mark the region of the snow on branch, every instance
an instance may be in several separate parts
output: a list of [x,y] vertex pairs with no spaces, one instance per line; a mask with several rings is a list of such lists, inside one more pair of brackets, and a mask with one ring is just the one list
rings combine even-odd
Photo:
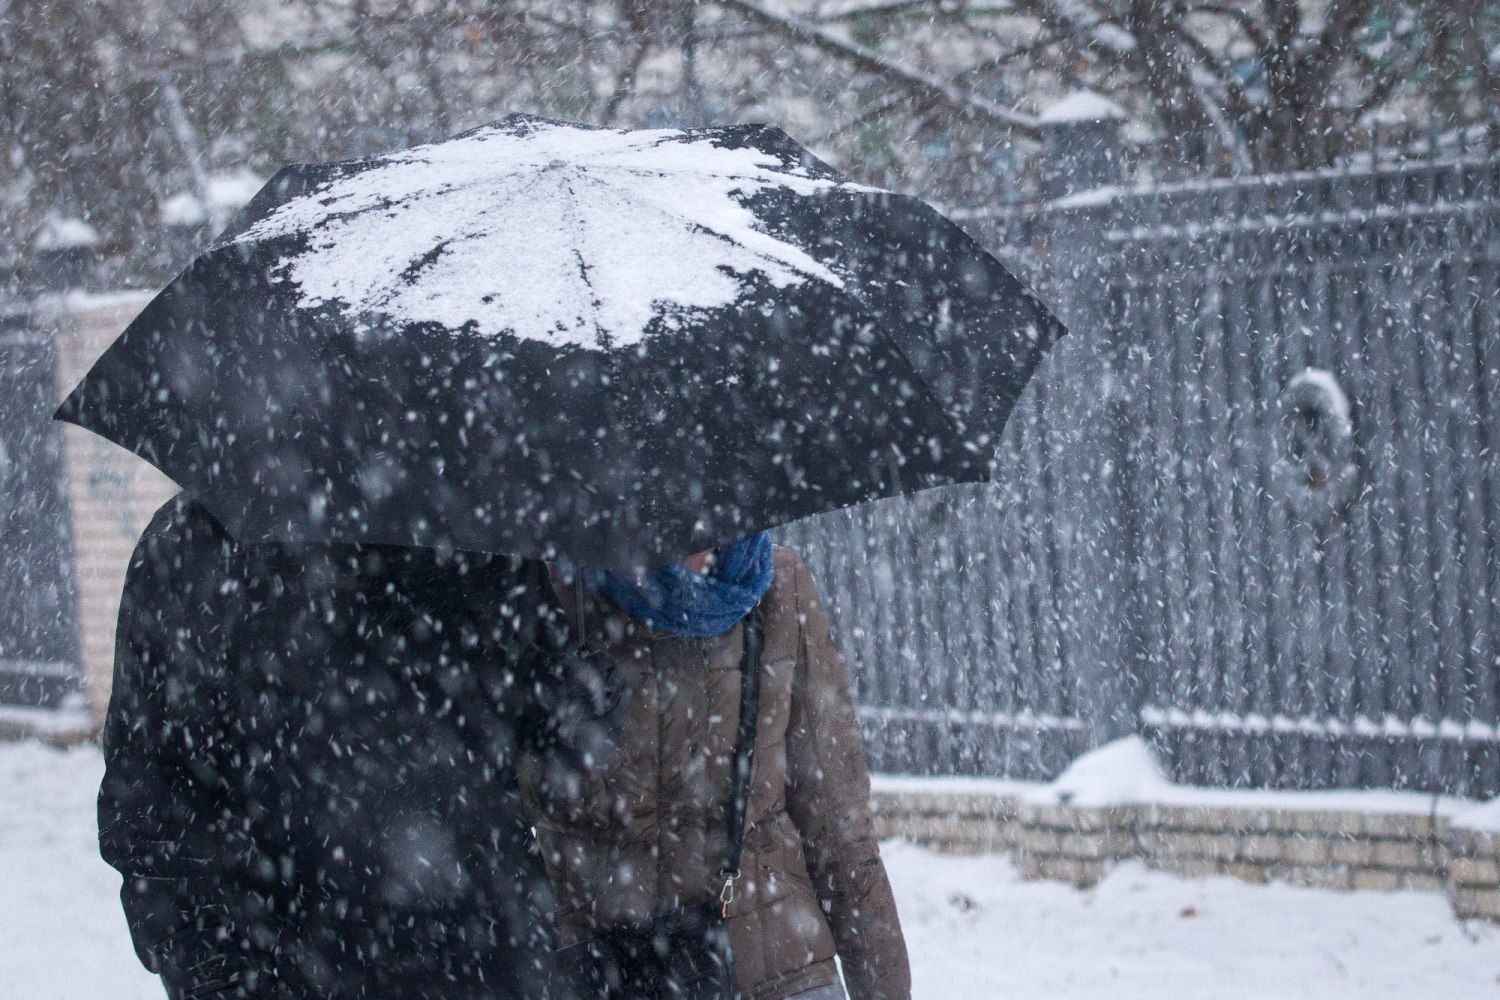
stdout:
[[853,63],[862,69],[897,83],[919,96],[948,105],[962,112],[975,113],[1030,135],[1035,135],[1037,122],[1035,118],[971,94],[938,77],[900,63],[871,48],[841,38],[824,29],[797,18],[767,9],[763,4],[746,0],[717,0],[720,6],[740,13],[787,37]]
[[1017,7],[1029,13],[1044,24],[1074,37],[1084,46],[1097,49],[1118,58],[1124,58],[1135,52],[1139,45],[1134,35],[1100,12],[1092,9],[1082,0],[1019,0]]
[[825,23],[849,20],[867,16],[888,16],[904,14],[915,10],[935,9],[943,5],[943,0],[845,0],[820,12],[815,19]]
[[[909,91],[897,90],[885,94],[866,105],[857,112],[833,125],[824,132],[809,141],[810,146],[816,147],[837,137],[900,106],[912,98]],[[949,79],[953,83],[978,73],[998,68],[1018,59],[1033,53],[1038,49],[1053,42],[1052,36],[1043,32],[1034,39],[990,56],[955,73]]]

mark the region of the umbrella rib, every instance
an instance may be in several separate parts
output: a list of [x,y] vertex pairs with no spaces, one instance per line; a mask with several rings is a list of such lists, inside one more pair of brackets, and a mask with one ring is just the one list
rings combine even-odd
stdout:
[[[759,251],[727,235],[685,216],[673,214],[650,200],[627,198],[630,203],[650,211],[670,221],[720,240],[742,250],[758,259],[774,262],[797,272],[805,277],[814,278],[821,277],[806,271],[792,262],[780,259]],[[618,190],[618,186],[596,177],[590,176],[588,172],[580,170],[580,174],[586,178],[589,182],[610,190]]]
[[[763,174],[748,173],[736,171],[730,172],[690,168],[679,168],[668,171],[646,167],[617,164],[599,163],[601,164],[579,165],[579,170],[590,171],[608,171],[626,173],[638,176],[660,178],[668,176],[685,175],[754,182],[769,186],[775,182]],[[820,185],[836,186],[836,182],[824,181],[808,176],[767,170],[771,177],[804,180]]]
[[577,210],[577,195],[571,182],[565,180],[562,186],[567,190],[569,197],[565,203],[565,210],[575,234],[575,243],[573,255],[577,263],[577,275],[589,292],[586,297],[592,311],[592,321],[596,338],[602,347],[608,348],[612,339],[603,326],[601,320],[601,303],[598,293],[589,276],[589,266],[582,253],[582,248],[585,238],[585,228]]
[[[899,343],[876,323],[872,327],[875,335],[884,341],[905,366],[917,384],[918,389],[936,409],[956,440],[962,440],[962,435],[953,417],[935,396],[932,388],[922,376]],[[774,259],[708,227],[682,216],[675,216],[654,203],[638,200],[633,202],[646,208],[667,219],[682,222],[700,231],[738,247],[759,258],[770,260]],[[856,292],[835,286],[835,291],[851,300],[863,311],[869,310],[869,303]],[[605,179],[592,176],[589,170],[579,169],[578,173],[590,182],[605,188],[613,188]],[[784,261],[777,262],[800,272],[794,265]]]
[[[442,241],[403,268],[398,276],[401,281],[411,283],[425,271],[433,266],[457,244],[484,239],[492,234],[482,229],[461,234]],[[542,174],[539,170],[517,187],[497,192],[493,204],[481,206],[479,214],[488,215],[531,190],[541,180]],[[474,181],[469,184],[452,186],[420,196],[405,204],[415,206],[427,199],[481,186],[486,181]],[[371,304],[377,308],[387,305],[401,290],[399,285],[391,284]],[[346,213],[342,218],[351,218],[380,206],[370,206],[363,211]],[[522,176],[524,171],[512,171],[502,176]]]
[[[497,187],[496,202],[507,202],[530,190],[546,173],[545,164],[530,164],[486,175],[461,183],[454,183],[398,194],[370,194],[365,203],[345,208],[330,206],[327,211],[308,224],[295,227],[299,231],[304,232],[361,217],[372,212],[387,210],[393,207],[415,206],[435,199],[440,199],[481,187]],[[355,197],[356,193],[340,196],[331,189],[349,179],[329,181],[326,187],[308,193],[304,198],[321,200],[326,198]],[[296,205],[303,199],[297,199],[280,206],[269,215],[246,231],[249,236],[292,206]],[[527,178],[514,188],[500,187],[498,182],[514,177]],[[367,179],[393,167],[382,167],[355,176]]]

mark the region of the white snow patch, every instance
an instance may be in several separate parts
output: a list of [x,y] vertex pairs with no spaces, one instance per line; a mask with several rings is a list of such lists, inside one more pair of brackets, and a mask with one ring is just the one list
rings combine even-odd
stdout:
[[1187,881],[1132,862],[1119,866],[1095,888],[1083,892],[1063,883],[1024,879],[1007,858],[994,855],[963,857],[940,856],[900,842],[882,844],[911,957],[914,1000],[1047,1000],[1200,1000],[1209,996],[1246,1000],[1398,1000],[1495,996],[1500,963],[1500,928],[1455,920],[1442,893],[1338,893],[1282,884],[1250,885],[1223,876]]
[[1377,719],[1358,715],[1348,720],[1324,717],[1297,717],[1282,715],[1239,714],[1231,712],[1211,712],[1148,704],[1140,710],[1139,717],[1144,724],[1158,727],[1229,733],[1287,733],[1307,736],[1338,737],[1353,735],[1378,738],[1414,739],[1439,739],[1472,742],[1500,742],[1500,726],[1475,719],[1404,719],[1390,715]]
[[1067,730],[1083,730],[1084,722],[1074,717],[1027,711],[1003,712],[925,707],[860,705],[855,710],[860,721],[881,725],[902,722],[920,722],[956,725],[991,726],[1003,729]]
[[97,291],[70,289],[45,298],[53,307],[72,312],[84,312],[108,309],[142,308],[155,297],[157,291],[142,289],[124,289]]
[[1451,823],[1455,827],[1496,834],[1500,834],[1500,797],[1476,807],[1457,812],[1452,818]]
[[237,210],[249,202],[264,184],[264,179],[247,169],[237,171],[213,174],[207,178],[207,205],[195,192],[183,192],[166,199],[161,205],[161,219],[167,225],[199,225],[209,218],[210,210],[229,211]]
[[226,208],[238,208],[248,203],[259,191],[265,183],[264,179],[249,169],[240,170],[210,175],[207,183],[209,200],[214,205]]
[[1126,118],[1126,113],[1120,105],[1093,91],[1084,89],[1073,92],[1045,108],[1038,117],[1038,123],[1049,124],[1112,120]]
[[1100,808],[1146,801],[1168,789],[1171,785],[1150,747],[1139,736],[1129,736],[1104,745],[1077,758],[1052,783],[1029,790],[1024,796],[1029,801],[1058,802],[1079,807]]
[[1104,745],[1077,758],[1050,784],[990,778],[877,776],[873,779],[876,790],[940,793],[953,792],[986,793],[1038,804],[1062,803],[1087,809],[1156,804],[1256,811],[1340,811],[1456,817],[1474,809],[1475,800],[1420,792],[1377,789],[1292,790],[1219,788],[1174,784],[1168,777],[1147,742],[1139,736],[1129,736]]
[[1119,185],[1108,185],[1076,192],[1053,200],[1048,206],[1055,209],[1071,209],[1102,206],[1114,201],[1127,192]]
[[84,248],[96,245],[100,239],[97,231],[87,222],[81,218],[69,217],[48,216],[43,222],[34,242],[36,249],[46,251],[54,251]]
[[158,979],[142,968],[130,942],[119,898],[120,877],[99,858],[94,807],[103,767],[99,750],[92,745],[61,752],[33,743],[0,743],[0,995],[9,998],[62,998],[128,1000],[161,1000],[164,994]]
[[763,231],[741,199],[772,187],[809,197],[845,185],[809,176],[799,168],[761,151],[718,147],[707,136],[674,130],[608,130],[522,118],[483,128],[463,137],[389,154],[367,169],[287,202],[236,239],[243,243],[291,235],[306,236],[307,249],[288,260],[279,273],[298,286],[305,305],[331,304],[377,328],[382,318],[402,323],[433,322],[449,328],[602,350],[640,343],[651,320],[731,304],[749,275],[758,273],[779,288],[811,279],[841,286],[835,273],[800,249]]
[[191,192],[182,192],[164,200],[161,205],[160,216],[162,224],[182,226],[201,224],[208,215],[202,201]]
[[72,737],[79,734],[87,734],[92,727],[91,718],[79,695],[76,702],[58,710],[50,710],[18,706],[0,705],[0,731],[11,730],[41,737]]
[[[1225,877],[1186,881],[1132,863],[1121,866],[1092,891],[1023,878],[1003,856],[945,857],[900,842],[882,844],[912,958],[915,1000],[992,1000],[999,997],[1087,1000],[1184,1000],[1227,995],[1248,999],[1373,1000],[1492,996],[1500,966],[1500,930],[1477,922],[1459,924],[1441,893],[1335,893],[1283,885],[1252,886]],[[58,751],[24,743],[0,745],[0,980],[3,996],[161,1000],[163,989],[140,965],[132,949],[118,900],[119,877],[97,857],[94,799],[103,768],[97,747]]]

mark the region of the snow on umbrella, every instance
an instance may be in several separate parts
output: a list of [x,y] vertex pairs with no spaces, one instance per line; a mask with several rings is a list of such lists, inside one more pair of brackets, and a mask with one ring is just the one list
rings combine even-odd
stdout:
[[618,569],[644,569],[749,532],[852,503],[949,483],[983,481],[1009,407],[1061,327],[989,254],[922,202],[848,181],[772,127],[753,125],[697,130],[611,130],[516,115],[444,141],[366,160],[286,167],[265,186],[233,225],[142,312],[66,400],[58,415],[136,451],[205,504],[238,538],[292,542],[368,542],[568,556]]

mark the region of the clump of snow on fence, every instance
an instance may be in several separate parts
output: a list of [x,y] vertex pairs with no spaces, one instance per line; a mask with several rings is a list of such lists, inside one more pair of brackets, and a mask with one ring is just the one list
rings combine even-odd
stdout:
[[1322,368],[1306,367],[1288,383],[1286,392],[1289,396],[1293,394],[1315,394],[1320,406],[1320,414],[1333,421],[1338,431],[1347,435],[1351,427],[1351,406],[1346,394],[1334,374]]
[[1044,124],[1054,124],[1122,119],[1126,117],[1124,109],[1117,103],[1092,90],[1082,89],[1071,93],[1044,109],[1038,117],[1038,122]]

